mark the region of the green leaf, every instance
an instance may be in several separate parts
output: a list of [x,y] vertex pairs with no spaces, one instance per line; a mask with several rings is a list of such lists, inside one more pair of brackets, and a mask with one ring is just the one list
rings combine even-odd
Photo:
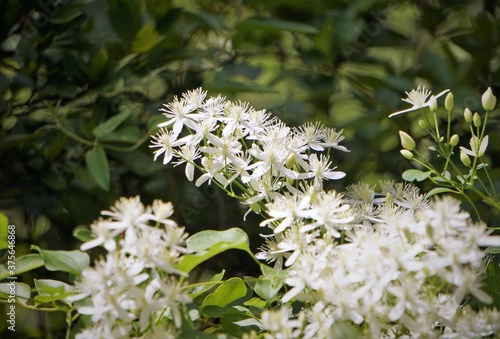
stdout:
[[83,242],[86,242],[95,239],[92,235],[89,229],[84,226],[78,226],[73,232],[73,236],[79,240]]
[[244,333],[249,333],[252,329],[259,332],[261,325],[254,317],[250,317],[246,314],[242,312],[238,313],[228,312],[221,317],[220,322],[223,329],[230,334],[238,338],[242,337]]
[[90,78],[95,80],[100,75],[102,71],[105,67],[108,61],[109,57],[107,50],[103,48],[96,54],[91,63],[90,68],[89,74]]
[[142,25],[140,2],[135,0],[108,0],[108,15],[114,30],[122,40],[123,42],[127,44],[132,41]]
[[485,249],[485,253],[490,254],[500,254],[500,246],[490,246]]
[[110,173],[109,166],[105,151],[102,146],[98,146],[93,149],[90,149],[86,154],[85,158],[87,167],[92,177],[98,186],[107,192],[109,190],[110,180]]
[[272,280],[265,277],[260,277],[257,281],[254,288],[255,292],[263,299],[267,301],[270,301],[276,298],[277,294],[284,284],[281,281],[276,279]]
[[264,276],[269,279],[276,279],[280,281],[284,281],[286,279],[287,275],[287,271],[282,269],[276,269],[268,266],[264,264],[260,264],[261,270]]
[[430,176],[432,172],[431,171],[427,171],[425,172],[420,170],[412,169],[408,169],[410,170],[406,170],[402,175],[402,178],[406,181],[412,182],[412,181],[416,180],[420,182],[426,179]]
[[51,23],[60,25],[67,24],[82,14],[82,8],[74,6],[58,6],[57,9],[58,9],[57,13],[53,16],[51,16],[50,21]]
[[172,0],[146,0],[145,3],[149,13],[156,20],[158,20],[165,16],[172,8]]
[[242,230],[238,228],[232,228],[224,231],[220,231],[208,230],[197,233],[188,238],[186,242],[188,250],[197,253],[184,255],[176,267],[178,269],[184,272],[188,273],[199,264],[220,253],[232,249],[237,249],[245,251],[253,257],[253,254],[249,247],[249,240],[247,234]]
[[425,196],[426,200],[427,199],[437,194],[444,193],[460,193],[452,189],[443,187],[437,187],[428,192]]
[[257,297],[254,297],[249,300],[245,302],[244,303],[245,306],[254,307],[261,309],[267,308],[268,302],[262,299]]
[[237,31],[258,31],[273,32],[286,31],[307,34],[317,34],[319,31],[315,27],[305,24],[299,22],[279,20],[270,18],[255,17],[253,18],[249,18],[242,21],[237,25]]
[[107,120],[101,123],[93,129],[92,134],[97,138],[102,138],[106,136],[112,132],[130,116],[134,112],[131,110],[125,110],[113,116]]
[[73,287],[63,282],[55,280],[47,279],[35,279],[34,281],[35,287],[39,295],[35,296],[34,301],[41,303],[47,303],[62,300],[77,293]]
[[44,262],[42,258],[39,254],[28,254],[22,256],[15,259],[15,270],[12,275],[9,269],[9,261],[6,262],[0,266],[0,281],[10,276],[15,276],[20,274],[43,266]]
[[188,295],[189,293],[189,297],[193,299],[201,295],[207,291],[214,287],[215,283],[221,281],[225,273],[225,270],[223,270],[219,273],[214,275],[209,281],[206,285],[197,286],[189,290]]
[[230,81],[217,81],[205,85],[204,88],[211,92],[216,92],[235,93],[240,92],[275,93],[279,92],[274,88],[270,87],[251,84],[247,84]]
[[8,247],[8,220],[7,216],[2,213],[0,213],[0,250]]
[[85,252],[74,250],[76,251],[65,251],[43,250],[38,247],[32,244],[31,249],[39,252],[45,263],[45,267],[50,271],[61,271],[70,273],[74,275],[79,275],[83,269],[89,266],[90,260],[89,256]]
[[188,15],[191,16],[206,26],[215,31],[220,31],[223,27],[223,21],[221,17],[222,16],[215,15],[210,13],[202,12],[184,12]]
[[16,299],[20,302],[24,304],[30,299],[31,293],[31,287],[27,284],[15,281],[11,281],[13,282],[0,283],[0,299],[8,300],[11,295],[11,289],[14,282],[15,288],[15,293]]
[[328,338],[335,339],[342,339],[346,338],[355,339],[364,339],[365,337],[361,331],[359,327],[345,321],[336,321],[334,325],[332,326],[331,330],[331,334]]
[[158,42],[160,38],[160,36],[156,30],[154,23],[148,23],[141,28],[137,33],[132,43],[132,51],[138,53],[143,53],[147,52],[153,48]]
[[208,306],[219,308],[223,308],[235,301],[245,296],[247,292],[247,288],[246,285],[242,279],[236,277],[228,280],[221,284],[215,291],[210,294],[204,299],[200,309],[203,313],[204,308]]
[[108,134],[101,139],[104,142],[122,142],[128,144],[134,144],[141,139],[141,130],[136,126],[124,126]]

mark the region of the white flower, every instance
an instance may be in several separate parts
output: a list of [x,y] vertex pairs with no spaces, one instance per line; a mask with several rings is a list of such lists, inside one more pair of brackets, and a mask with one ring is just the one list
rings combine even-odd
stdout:
[[261,315],[261,320],[262,328],[269,332],[263,335],[265,339],[286,339],[297,338],[300,336],[301,320],[292,320],[292,309],[285,306],[281,306],[281,308],[277,310],[272,311],[264,310]]
[[107,221],[107,226],[111,229],[124,231],[128,228],[135,228],[146,227],[149,220],[151,220],[150,208],[145,208],[141,202],[139,196],[129,198],[122,197],[108,210],[100,212],[104,216],[108,216],[112,218],[111,220]]
[[198,88],[184,93],[182,96],[186,103],[188,103],[192,106],[194,110],[199,108],[202,107],[205,98],[207,94],[207,92],[202,90],[202,88]]
[[412,105],[412,107],[408,109],[403,110],[390,114],[389,117],[390,118],[394,116],[412,111],[422,108],[426,107],[430,107],[430,106],[434,99],[436,99],[450,91],[447,89],[432,97],[427,102],[427,99],[431,93],[431,91],[425,89],[425,86],[421,87],[420,84],[417,89],[414,89],[409,92],[405,92],[408,97],[402,100]]
[[158,124],[158,127],[162,128],[173,124],[173,131],[175,135],[179,135],[182,130],[184,125],[190,128],[194,128],[196,124],[192,119],[196,118],[196,113],[192,113],[198,103],[194,104],[188,101],[183,98],[180,99],[176,97],[169,103],[163,105],[166,107],[159,110],[166,113],[162,114],[169,119],[166,122]]
[[324,139],[326,131],[320,122],[313,123],[309,122],[302,125],[297,129],[298,132],[303,134],[305,140],[312,149],[318,151],[323,151],[324,149],[321,144],[322,139]]
[[324,141],[320,143],[320,146],[327,148],[329,147],[337,149],[341,151],[347,152],[351,152],[345,147],[338,144],[345,139],[343,135],[342,136],[343,130],[337,131],[334,128],[328,127],[325,130],[325,135],[323,140]]
[[283,199],[279,199],[267,205],[268,210],[267,214],[272,217],[260,223],[260,226],[265,226],[280,220],[282,221],[273,229],[275,234],[281,233],[299,218],[305,217],[307,215],[305,211],[308,206],[308,200],[295,195],[288,195]]
[[164,154],[163,165],[168,164],[171,160],[173,156],[173,148],[182,144],[182,141],[177,141],[177,135],[173,131],[169,131],[165,129],[161,129],[156,136],[152,136],[153,140],[151,145],[148,147],[153,148],[160,148],[154,151],[154,162],[162,154]]
[[332,180],[337,180],[343,178],[346,174],[340,171],[334,171],[333,169],[329,168],[331,164],[327,156],[323,155],[323,154],[318,158],[316,154],[312,154],[309,158],[309,169],[308,173],[301,175],[303,177],[314,178],[314,184],[317,189],[322,190],[323,186],[322,182],[324,178],[325,179]]
[[212,179],[214,179],[225,188],[229,183],[225,176],[220,172],[224,168],[224,164],[220,161],[204,157],[202,160],[202,165],[204,169],[205,173],[196,180],[195,185],[198,187],[208,180],[210,186]]
[[470,145],[471,149],[470,150],[460,146],[460,150],[466,154],[471,156],[478,157],[482,157],[484,154],[488,145],[489,138],[490,137],[486,136],[480,141],[478,137],[474,135],[473,135],[470,140]]
[[104,245],[104,248],[109,252],[113,252],[116,248],[116,241],[115,237],[122,231],[120,229],[116,230],[110,230],[107,223],[103,218],[100,218],[90,226],[91,231],[95,239],[86,242],[79,247],[82,252],[97,246]]
[[202,156],[196,146],[184,146],[186,145],[182,146],[181,145],[178,155],[181,159],[174,163],[174,166],[177,166],[181,164],[186,163],[185,172],[186,177],[189,181],[193,181],[194,173],[194,161]]

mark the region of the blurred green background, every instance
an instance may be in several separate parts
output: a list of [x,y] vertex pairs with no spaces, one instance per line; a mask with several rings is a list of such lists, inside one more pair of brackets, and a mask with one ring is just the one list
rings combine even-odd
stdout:
[[[204,229],[224,229],[234,226],[241,226],[251,235],[254,250],[260,244],[258,218],[252,215],[245,223],[242,218],[246,208],[230,200],[214,186],[197,188],[184,178],[183,169],[153,162],[148,138],[162,117],[158,110],[161,104],[184,92],[201,86],[212,95],[222,94],[232,100],[247,100],[256,108],[267,108],[291,126],[314,120],[343,130],[350,153],[334,153],[333,161],[348,177],[329,186],[341,190],[351,183],[363,181],[375,184],[381,179],[401,181],[401,174],[412,165],[399,154],[398,130],[405,130],[417,139],[424,136],[417,123],[418,112],[387,119],[389,113],[408,107],[400,98],[419,84],[428,86],[436,93],[448,88],[455,93],[454,128],[463,130],[462,116],[464,107],[482,112],[480,96],[489,85],[498,97],[500,93],[500,1],[402,1],[250,0],[246,1],[188,0],[129,0],[31,1],[1,0],[0,5],[0,209],[17,228],[17,256],[27,252],[32,243],[46,249],[74,249],[80,245],[71,234],[77,225],[88,225],[121,196],[139,195],[145,204],[156,198],[172,201],[176,207],[175,219],[191,233]],[[30,322],[23,335],[48,338],[65,326],[59,317],[28,313],[24,315]],[[211,263],[215,271],[223,267],[238,274],[253,274],[258,268],[236,255],[223,257]],[[496,178],[500,161],[498,110],[491,115],[490,140],[489,160]],[[72,278],[40,270],[36,276],[67,280]],[[33,274],[22,278],[32,284]],[[465,133],[460,144],[469,145]],[[18,313],[18,324],[22,323],[23,314]]]

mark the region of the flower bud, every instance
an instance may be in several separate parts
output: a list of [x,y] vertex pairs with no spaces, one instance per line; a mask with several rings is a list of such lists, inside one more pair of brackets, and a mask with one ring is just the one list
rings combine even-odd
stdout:
[[460,151],[460,158],[461,162],[467,167],[470,167],[471,165],[471,161],[468,155],[462,151]]
[[393,205],[394,203],[394,199],[391,193],[389,191],[386,195],[386,204],[389,205]]
[[418,122],[419,126],[424,129],[426,129],[430,127],[426,121],[421,119]]
[[258,202],[256,202],[251,204],[250,203],[250,207],[252,211],[256,213],[260,213],[260,209],[261,210],[259,203],[258,205]]
[[448,111],[452,111],[454,107],[454,98],[453,93],[449,92],[446,97],[445,100],[445,109]]
[[400,151],[400,152],[404,158],[409,159],[407,160],[412,160],[414,156],[413,156],[412,152],[409,151],[405,149],[401,150]]
[[464,116],[465,120],[467,123],[471,123],[473,119],[473,116],[471,111],[469,110],[471,109],[465,108],[464,112]]
[[473,122],[474,126],[478,128],[479,127],[481,126],[481,118],[477,112],[475,114],[474,112],[473,118]]
[[290,169],[294,166],[296,162],[295,155],[294,153],[291,153],[288,157],[286,161],[286,167]]
[[457,145],[459,141],[459,136],[456,134],[455,134],[450,138],[450,142],[449,142],[451,146],[457,146]]
[[431,98],[429,100],[429,107],[431,111],[432,112],[436,112],[438,107],[436,98],[434,97],[436,96],[431,96]]
[[402,131],[399,131],[400,139],[401,139],[401,143],[404,149],[410,151],[414,150],[416,146],[415,142],[410,135]]
[[482,104],[483,108],[487,111],[489,111],[493,110],[496,104],[496,97],[494,96],[490,87],[488,87],[488,88],[484,93],[482,96]]
[[315,204],[318,200],[317,193],[317,191],[314,186],[310,186],[308,190],[308,194],[310,198],[310,202],[311,204]]

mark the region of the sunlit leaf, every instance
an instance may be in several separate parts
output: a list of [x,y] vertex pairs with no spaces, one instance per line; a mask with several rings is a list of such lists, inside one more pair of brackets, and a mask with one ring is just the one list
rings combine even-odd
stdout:
[[425,172],[420,170],[414,169],[408,169],[410,170],[406,170],[402,175],[402,178],[406,181],[412,182],[413,181],[422,181],[428,178],[432,173],[431,171],[427,171]]
[[43,250],[38,247],[32,244],[31,249],[39,252],[41,257],[43,258],[46,269],[50,271],[61,271],[70,273],[76,275],[80,274],[84,268],[89,267],[90,259],[87,253],[80,251],[65,251]]
[[212,230],[202,231],[193,235],[187,239],[187,248],[195,254],[188,254],[183,256],[176,268],[187,273],[197,266],[201,263],[218,254],[231,249],[237,249],[242,250],[248,253],[253,257],[253,255],[249,247],[249,240],[247,234],[242,230],[238,228],[233,228],[223,231],[216,231]]
[[42,258],[39,254],[28,254],[15,258],[15,269],[13,273],[9,269],[10,262],[8,261],[4,263],[0,266],[0,280],[4,279],[10,276],[16,276],[20,274],[43,266],[44,262]]

